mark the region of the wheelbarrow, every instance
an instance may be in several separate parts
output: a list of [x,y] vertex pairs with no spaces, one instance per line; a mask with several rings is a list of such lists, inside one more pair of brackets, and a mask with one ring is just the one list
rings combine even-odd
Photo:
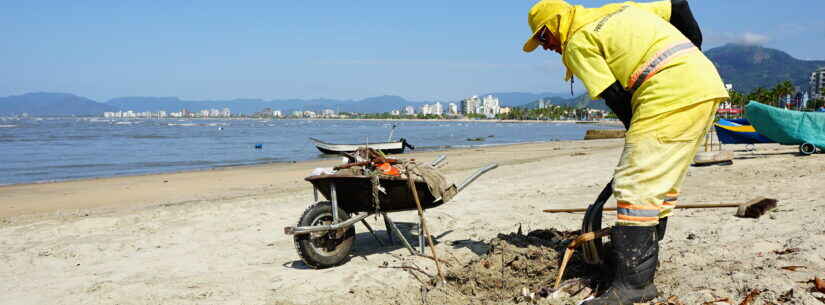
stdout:
[[[296,249],[303,262],[314,268],[328,268],[342,263],[348,256],[352,248],[355,237],[355,224],[361,222],[382,247],[383,243],[377,236],[372,228],[365,220],[368,216],[378,214],[383,217],[391,243],[393,234],[413,255],[423,254],[425,245],[419,223],[419,238],[420,252],[415,250],[387,214],[395,212],[418,210],[412,195],[406,177],[394,176],[381,176],[379,183],[384,192],[378,192],[379,206],[374,206],[372,177],[365,175],[326,174],[308,177],[304,179],[312,184],[315,202],[304,211],[299,220],[297,226],[286,226],[283,233],[293,236]],[[422,178],[414,177],[414,183],[422,208],[426,210],[445,204],[442,198],[434,196]],[[471,183],[483,174],[496,168],[498,164],[490,164],[478,170],[455,187],[459,193]],[[441,156],[431,164],[436,167],[445,157]],[[318,193],[322,194],[325,200],[319,201]]]

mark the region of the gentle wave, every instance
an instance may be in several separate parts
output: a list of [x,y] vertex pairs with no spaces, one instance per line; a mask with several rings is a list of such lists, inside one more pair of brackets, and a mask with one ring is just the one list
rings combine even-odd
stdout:
[[135,139],[164,139],[177,138],[175,137],[159,135],[124,135],[123,137]]
[[208,126],[212,127],[219,126],[227,126],[230,124],[226,123],[168,123],[165,125],[170,126],[193,127],[201,127]]
[[94,135],[86,135],[84,136],[78,135],[74,136],[70,136],[56,137],[52,137],[53,139],[57,139],[76,140],[87,140],[96,139],[100,137],[98,136]]

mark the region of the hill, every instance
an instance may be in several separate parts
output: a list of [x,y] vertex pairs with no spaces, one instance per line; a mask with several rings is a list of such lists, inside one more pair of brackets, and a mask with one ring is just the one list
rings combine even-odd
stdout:
[[78,116],[99,115],[107,111],[117,111],[116,107],[99,103],[87,98],[65,93],[58,93],[36,92],[16,96],[0,97],[0,115],[6,116],[19,115],[26,113],[32,116],[70,116],[74,115]]
[[749,92],[758,87],[772,87],[782,81],[789,80],[800,89],[805,90],[809,87],[808,80],[811,73],[820,67],[825,66],[825,60],[799,60],[780,50],[750,45],[729,44],[724,46],[711,49],[705,52],[706,56],[715,64],[725,82],[733,84],[735,90],[745,93]]

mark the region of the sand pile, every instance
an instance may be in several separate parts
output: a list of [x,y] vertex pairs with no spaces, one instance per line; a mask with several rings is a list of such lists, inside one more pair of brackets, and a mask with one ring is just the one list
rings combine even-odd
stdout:
[[[565,247],[579,232],[563,232],[552,229],[532,231],[525,235],[520,232],[499,235],[488,242],[488,252],[460,266],[456,266],[448,270],[447,277],[449,288],[469,298],[488,303],[515,303],[528,302],[532,299],[540,299],[551,293]],[[565,278],[576,278],[585,274],[588,268],[577,254],[568,266]],[[577,295],[579,300],[590,293],[585,287],[589,284],[589,280],[573,280],[577,283],[569,283],[566,295]]]

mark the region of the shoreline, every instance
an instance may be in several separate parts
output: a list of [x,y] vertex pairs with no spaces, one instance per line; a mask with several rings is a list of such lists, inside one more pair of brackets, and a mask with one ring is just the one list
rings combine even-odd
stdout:
[[[199,200],[207,198],[230,198],[241,193],[233,191],[226,192],[209,189],[208,183],[212,176],[231,176],[227,178],[216,178],[221,181],[237,178],[244,182],[226,185],[222,189],[240,189],[262,191],[274,185],[260,182],[249,182],[250,178],[259,178],[263,181],[266,171],[284,171],[294,175],[299,169],[305,169],[306,176],[313,168],[335,166],[341,162],[339,157],[330,154],[331,157],[297,161],[275,162],[257,164],[237,165],[152,173],[71,179],[0,185],[0,217],[5,217],[47,213],[68,209],[92,209],[122,206],[139,207],[156,204],[170,204],[182,201]],[[434,159],[437,155],[458,153],[464,151],[491,149],[506,149],[521,146],[541,146],[556,143],[563,145],[573,145],[578,142],[592,142],[592,140],[559,140],[501,144],[471,145],[464,147],[452,147],[441,149],[414,151],[399,155],[389,155],[409,159],[425,157]],[[169,189],[170,181],[192,179],[182,187],[194,188],[199,192],[205,192],[203,196],[170,196],[146,194],[130,190],[148,188],[163,190]],[[111,192],[95,188],[83,189],[90,185],[98,185],[102,187],[115,187],[120,190],[114,193],[128,198],[123,200],[109,199],[112,195],[104,195]],[[37,200],[37,194],[44,191],[48,193],[61,192],[65,195],[54,199],[52,203],[45,203]],[[31,204],[22,204],[18,202],[35,202]],[[137,184],[133,187],[128,186],[132,183]]]

